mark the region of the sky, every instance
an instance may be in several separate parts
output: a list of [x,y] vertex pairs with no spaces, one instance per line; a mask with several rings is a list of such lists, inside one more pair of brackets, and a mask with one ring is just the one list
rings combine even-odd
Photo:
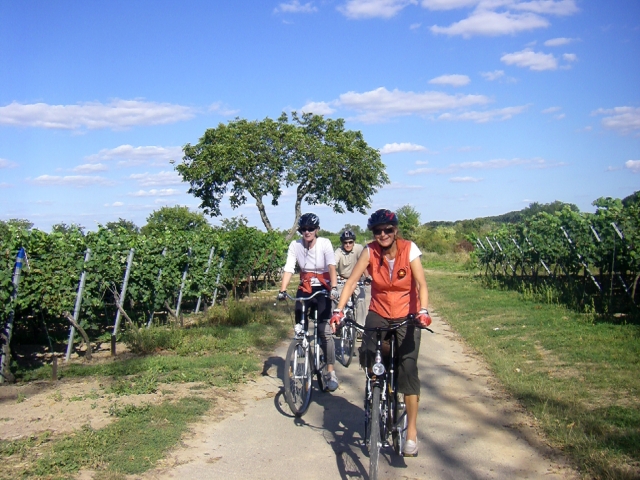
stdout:
[[[391,181],[371,199],[371,210],[412,205],[424,221],[469,219],[520,210],[531,203],[561,201],[576,204],[582,211],[593,211],[592,202],[602,196],[622,198],[640,189],[640,0],[374,0],[196,1],[4,1],[0,2],[0,219],[25,218],[46,232],[57,223],[78,224],[90,230],[123,217],[142,227],[150,213],[164,206],[185,205],[196,211],[200,203],[175,171],[172,162],[181,162],[183,145],[196,143],[206,130],[239,118],[254,120],[277,117],[283,112],[311,112],[345,120],[347,129],[361,131],[368,144],[379,150]],[[319,215],[323,228],[336,232],[346,224],[366,225],[367,214],[337,214],[324,205],[302,207]],[[294,217],[294,190],[290,190],[267,213],[276,228],[290,228]],[[264,228],[252,198],[235,211],[224,200],[223,216],[244,216],[251,225]],[[209,221],[219,226],[222,216]]]

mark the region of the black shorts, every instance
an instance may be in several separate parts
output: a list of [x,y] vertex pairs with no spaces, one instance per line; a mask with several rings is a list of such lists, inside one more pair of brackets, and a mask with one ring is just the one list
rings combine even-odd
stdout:
[[[327,321],[331,318],[332,310],[332,305],[331,300],[328,295],[317,295],[312,299],[305,302],[307,313],[307,318],[313,318],[316,311],[318,312],[318,319],[321,321]],[[299,289],[297,291],[296,298],[303,297],[307,297],[319,291],[327,291],[323,286],[313,286],[311,294],[306,293]],[[296,302],[295,309],[295,319],[297,324],[302,319],[302,306],[301,302]]]
[[[417,361],[419,353],[421,336],[421,330],[412,325],[408,325],[396,330],[398,345],[398,356],[399,360],[398,371],[398,391],[406,395],[420,395],[420,382],[418,374],[418,370]],[[385,327],[395,322],[399,322],[405,319],[395,319],[391,321],[386,319],[374,312],[369,311],[365,322],[365,328],[371,328],[381,326]],[[376,347],[376,333],[372,331],[364,332],[362,347],[369,354],[368,357],[371,358],[375,355]]]

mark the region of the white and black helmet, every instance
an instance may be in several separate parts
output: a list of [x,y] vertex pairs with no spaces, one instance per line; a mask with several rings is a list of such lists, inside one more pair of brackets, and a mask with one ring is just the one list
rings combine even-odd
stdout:
[[307,227],[319,228],[320,224],[319,217],[313,213],[304,213],[298,221],[298,228]]
[[351,230],[347,229],[348,230],[344,230],[340,236],[340,241],[343,242],[350,240],[356,241],[356,237],[355,233]]

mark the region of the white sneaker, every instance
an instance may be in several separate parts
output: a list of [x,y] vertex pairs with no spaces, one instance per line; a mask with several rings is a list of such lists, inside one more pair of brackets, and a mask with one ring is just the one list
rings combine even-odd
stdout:
[[333,371],[328,375],[326,385],[328,391],[332,392],[338,389],[339,385],[339,384],[335,371]]
[[418,454],[418,443],[416,438],[416,441],[410,440],[406,440],[404,448],[403,456],[406,457],[416,457]]

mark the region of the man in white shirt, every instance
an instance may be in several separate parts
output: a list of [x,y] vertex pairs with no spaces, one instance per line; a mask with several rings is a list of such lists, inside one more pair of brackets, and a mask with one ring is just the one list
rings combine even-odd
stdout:
[[[349,278],[358,259],[364,248],[361,244],[356,244],[356,234],[352,231],[347,229],[342,232],[340,237],[341,245],[334,253],[336,260],[336,269],[338,277],[338,294],[341,294],[345,281]],[[354,292],[356,297],[355,308],[355,319],[359,324],[364,325],[368,304],[366,300],[367,289],[370,297],[370,286],[363,287],[358,286]],[[338,299],[334,299],[334,308],[337,303]]]
[[[337,286],[336,263],[332,243],[327,239],[316,236],[320,226],[319,217],[312,213],[306,213],[299,218],[298,225],[298,232],[302,235],[301,239],[292,241],[289,246],[279,295],[278,299],[284,299],[287,287],[295,270],[296,262],[300,268],[300,283],[296,297],[306,297],[320,290],[326,290],[331,292],[331,297],[337,298]],[[318,333],[326,359],[328,376],[326,383],[328,390],[333,391],[339,387],[337,376],[334,369],[335,359],[335,348],[332,331],[329,325],[332,309],[331,299],[321,294],[306,302],[307,313],[312,314],[315,309],[318,313]],[[302,311],[302,305],[296,301],[295,314],[296,322],[301,321]]]

